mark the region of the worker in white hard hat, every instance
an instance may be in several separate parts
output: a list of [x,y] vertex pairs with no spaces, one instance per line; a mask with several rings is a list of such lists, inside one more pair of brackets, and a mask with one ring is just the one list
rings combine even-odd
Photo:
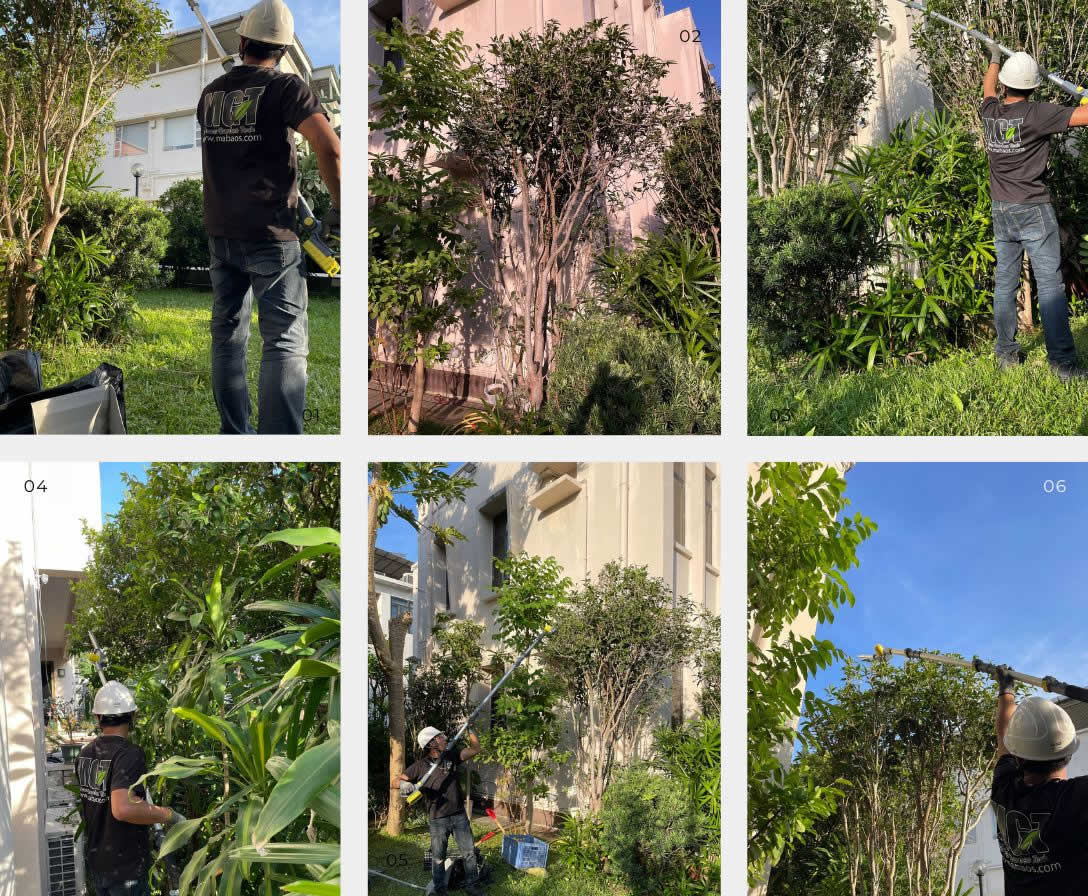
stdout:
[[470,821],[465,810],[465,797],[456,771],[460,765],[479,754],[481,747],[477,735],[469,730],[466,735],[469,746],[459,750],[456,745],[450,746],[446,734],[434,727],[425,727],[416,738],[422,754],[418,760],[406,768],[398,781],[402,795],[409,795],[435,762],[439,762],[438,767],[423,786],[422,791],[428,805],[428,821],[431,843],[433,893],[437,896],[446,896],[448,889],[445,866],[450,834],[454,836],[465,865],[466,879],[463,889],[473,896],[483,896]]
[[99,896],[151,896],[149,873],[152,864],[148,830],[153,825],[171,826],[185,819],[173,809],[148,804],[144,787],[136,783],[147,772],[144,752],[129,740],[137,707],[130,690],[118,681],[109,681],[96,693],[93,709],[101,734],[82,749],[76,764],[81,800],[81,812],[85,827],[85,854],[95,893]]
[[[1031,101],[1032,92],[1043,83],[1039,66],[1029,54],[1017,51],[1001,66],[1002,54],[996,43],[990,42],[991,62],[984,80],[984,98],[979,109],[989,162],[996,263],[994,298],[995,350],[997,365],[1003,369],[1018,366],[1022,352],[1016,338],[1018,318],[1016,300],[1021,277],[1023,256],[1027,251],[1035,279],[1050,370],[1062,381],[1088,377],[1088,371],[1079,365],[1069,322],[1069,306],[1062,268],[1059,225],[1045,177],[1051,136],[1088,123],[1088,106],[1075,107]],[[1003,96],[999,96],[999,84],[1003,86]]]
[[1081,744],[1072,719],[1060,704],[1039,696],[1027,697],[1017,707],[1014,681],[1003,666],[995,677],[999,684],[996,727],[998,759],[993,780],[991,798],[996,817],[1004,871],[1004,891],[1007,896],[1081,896],[1088,891],[1088,777],[1068,778],[1068,764]]
[[[311,145],[333,204],[323,223],[324,236],[339,229],[341,147],[339,139],[313,90],[301,77],[276,69],[294,41],[294,17],[282,0],[262,0],[245,15],[238,29],[242,64],[214,80],[202,90],[197,113],[201,131],[205,225],[209,236],[211,281],[214,295],[212,318],[212,389],[220,416],[222,433],[301,434],[306,406],[308,337],[308,295],[297,228],[298,164],[294,132],[301,134]],[[256,302],[263,347],[258,388],[258,426],[253,428],[247,377],[247,347],[253,302]]]

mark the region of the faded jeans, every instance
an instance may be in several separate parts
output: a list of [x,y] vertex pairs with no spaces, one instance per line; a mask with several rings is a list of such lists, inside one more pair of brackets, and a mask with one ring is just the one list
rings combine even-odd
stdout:
[[447,857],[448,837],[453,834],[460,852],[464,859],[467,885],[477,882],[479,873],[476,862],[473,838],[469,820],[465,812],[461,810],[458,814],[429,820],[429,828],[431,840],[432,876],[436,894],[446,894],[447,888],[444,864]]
[[247,351],[253,302],[255,298],[263,346],[258,389],[258,431],[262,434],[302,434],[306,399],[308,342],[307,287],[303,272],[301,247],[298,241],[252,241],[213,237],[209,239],[214,300],[211,326],[212,342],[212,390],[221,417],[221,434],[253,433],[247,374]]
[[994,318],[997,337],[995,350],[998,357],[1017,357],[1020,347],[1016,339],[1017,321],[1016,297],[1021,276],[1023,253],[1027,251],[1036,283],[1045,339],[1049,361],[1052,366],[1069,367],[1076,364],[1077,358],[1069,323],[1069,309],[1061,268],[1060,237],[1056,215],[1051,203],[1031,205],[999,201],[993,201],[996,266],[996,280],[994,294]]
[[91,874],[93,887],[97,896],[151,896],[151,890],[146,873],[137,879],[106,884],[102,882],[98,874],[92,870]]

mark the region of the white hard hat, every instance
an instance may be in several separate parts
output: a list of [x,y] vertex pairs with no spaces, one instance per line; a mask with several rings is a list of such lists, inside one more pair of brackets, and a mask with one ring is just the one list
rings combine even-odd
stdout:
[[999,81],[1008,87],[1025,90],[1039,87],[1042,82],[1039,66],[1032,56],[1025,52],[1020,51],[1012,54],[1005,62],[999,73]]
[[292,13],[282,0],[260,0],[244,17],[238,29],[238,35],[273,46],[288,46],[294,41],[294,21]]
[[418,744],[421,749],[425,749],[432,739],[444,733],[438,729],[430,726],[420,731],[417,737]]
[[1023,700],[1013,714],[1004,741],[1009,752],[1022,759],[1037,761],[1049,761],[1073,756],[1080,744],[1073,721],[1065,710],[1055,703],[1042,697],[1034,696]]
[[96,694],[93,707],[93,714],[100,716],[110,716],[123,715],[135,712],[137,707],[132,694],[127,687],[117,681],[109,681]]

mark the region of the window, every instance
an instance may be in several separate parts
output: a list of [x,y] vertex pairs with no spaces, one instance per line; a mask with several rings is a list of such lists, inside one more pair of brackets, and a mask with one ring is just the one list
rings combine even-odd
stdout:
[[164,149],[168,151],[190,149],[195,146],[195,124],[196,120],[194,115],[185,115],[165,119],[164,138]]
[[118,125],[115,129],[115,136],[114,157],[147,154],[149,146],[149,123],[145,121],[130,124]]
[[505,507],[492,518],[492,588],[502,587],[504,580],[504,576],[496,561],[508,559],[509,553],[509,532],[507,511]]
[[[406,613],[412,613],[413,605],[411,601],[391,596],[390,599],[390,618],[396,618]],[[411,632],[414,626],[414,617],[412,622],[407,631]]]
[[673,470],[674,487],[673,502],[674,532],[674,541],[682,545],[686,545],[685,514],[686,501],[685,478],[685,463],[673,463]]
[[714,512],[714,506],[716,486],[716,475],[711,471],[706,469],[705,474],[704,501],[704,563],[713,566],[717,566],[718,559],[715,549]]

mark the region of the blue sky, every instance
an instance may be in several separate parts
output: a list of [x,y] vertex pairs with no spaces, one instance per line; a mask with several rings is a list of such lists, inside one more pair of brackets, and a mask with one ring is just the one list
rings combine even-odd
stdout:
[[721,81],[721,0],[664,0],[665,13],[672,13],[684,8],[691,8],[694,19],[700,31],[700,39],[703,44],[704,55],[713,66],[712,72],[720,85]]
[[[860,566],[846,576],[858,602],[841,610],[833,624],[820,626],[818,636],[829,638],[848,655],[871,654],[875,643],[897,648],[914,647],[1007,663],[1020,671],[1039,676],[1051,675],[1071,683],[1088,684],[1088,641],[1083,637],[1088,556],[1083,540],[1088,529],[1088,464],[872,464],[859,464],[847,474],[848,513],[860,512],[880,527],[859,549]],[[818,695],[841,677],[838,667],[822,672],[808,683]],[[1066,493],[1058,493],[1053,483],[1065,479]]]
[[[391,515],[388,524],[379,530],[376,543],[378,547],[405,556],[413,562],[418,561],[418,535],[414,528],[397,516]],[[462,462],[447,463],[443,468],[448,474],[462,466]],[[406,495],[399,495],[398,504],[408,504],[411,498]]]
[[142,481],[146,479],[146,471],[150,464],[143,463],[101,463],[100,468],[100,477],[102,496],[102,509],[103,519],[116,513],[125,494],[125,487],[120,475],[126,473]]
[[[340,65],[340,0],[286,0],[294,16],[296,32],[315,66]],[[248,10],[257,0],[201,0],[200,7],[206,18],[211,21]],[[171,16],[175,30],[198,26],[199,22],[185,0],[159,0],[159,4]]]

